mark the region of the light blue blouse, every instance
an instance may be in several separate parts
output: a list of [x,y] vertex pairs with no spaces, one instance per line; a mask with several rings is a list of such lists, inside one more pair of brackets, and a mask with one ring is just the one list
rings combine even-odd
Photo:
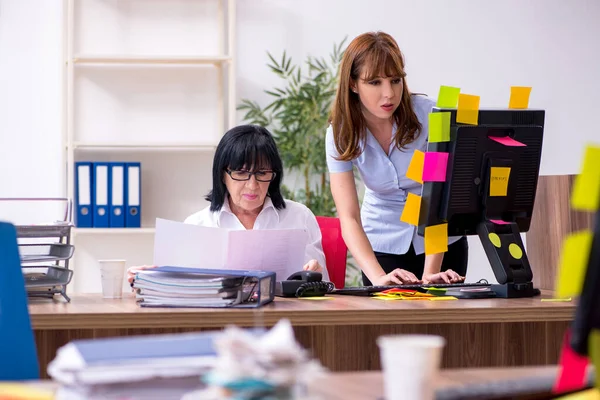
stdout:
[[[427,148],[428,130],[428,115],[435,104],[433,100],[421,95],[412,95],[413,108],[422,126],[422,130],[417,139],[401,150],[395,147],[393,141],[387,156],[371,132],[367,129],[366,143],[360,156],[352,161],[339,161],[335,159],[339,154],[335,148],[332,127],[328,128],[326,134],[326,151],[328,168],[330,173],[346,172],[356,166],[366,188],[361,210],[362,225],[374,251],[392,254],[405,254],[412,243],[417,254],[422,254],[424,250],[424,238],[418,235],[416,227],[400,221],[400,217],[404,208],[408,192],[421,195],[422,185],[406,177],[406,173],[415,149],[425,152]],[[449,244],[456,242],[461,237],[449,237]]]

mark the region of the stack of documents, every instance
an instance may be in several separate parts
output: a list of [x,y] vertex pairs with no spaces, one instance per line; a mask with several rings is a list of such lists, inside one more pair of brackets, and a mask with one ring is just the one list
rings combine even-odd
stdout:
[[274,296],[275,272],[256,271],[225,270],[172,267],[159,267],[137,272],[132,285],[136,292],[136,297],[142,307],[257,307],[272,301]]
[[57,399],[64,399],[125,398],[130,399],[145,398],[178,399],[185,393],[201,387],[200,377],[212,369],[216,360],[216,352],[213,346],[213,340],[219,332],[124,337],[116,338],[74,341],[59,349],[56,358],[48,365],[48,374],[62,385],[57,394]]

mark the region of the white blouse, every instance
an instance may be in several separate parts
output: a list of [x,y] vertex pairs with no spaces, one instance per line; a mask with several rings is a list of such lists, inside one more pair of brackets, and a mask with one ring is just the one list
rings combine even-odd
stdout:
[[[305,263],[314,259],[323,267],[323,281],[329,281],[329,276],[327,270],[321,239],[322,239],[320,228],[314,215],[305,205],[289,200],[285,200],[286,208],[278,210],[274,207],[270,197],[266,197],[263,207],[256,220],[253,229],[306,229],[308,233],[308,242],[305,253]],[[228,199],[226,199],[220,211],[214,212],[210,211],[210,206],[186,218],[185,223],[211,227],[218,227],[237,230],[244,230],[245,228],[239,220],[232,212],[230,208]],[[302,269],[303,266],[298,266],[298,271]]]

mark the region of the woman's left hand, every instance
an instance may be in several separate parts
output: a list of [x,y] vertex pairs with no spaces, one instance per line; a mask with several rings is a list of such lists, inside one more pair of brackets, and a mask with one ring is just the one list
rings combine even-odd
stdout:
[[323,272],[323,269],[316,259],[312,259],[303,266],[303,270],[313,271],[318,272]]
[[424,283],[456,283],[463,282],[466,278],[461,276],[453,270],[449,269],[448,270],[441,272],[433,274],[424,274],[422,279]]

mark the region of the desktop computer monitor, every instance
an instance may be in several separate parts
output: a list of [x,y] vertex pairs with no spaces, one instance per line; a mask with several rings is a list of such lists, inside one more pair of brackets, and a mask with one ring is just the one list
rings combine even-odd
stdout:
[[539,294],[539,290],[533,288],[532,273],[520,234],[529,230],[535,199],[542,149],[545,111],[541,110],[517,110],[511,109],[479,110],[477,126],[456,123],[456,109],[446,109],[434,108],[433,112],[450,112],[450,140],[446,142],[433,142],[428,144],[428,152],[448,152],[446,180],[442,182],[424,182],[423,187],[418,233],[423,236],[426,226],[448,223],[448,236],[479,235],[498,284],[491,286],[498,297],[527,297]]

